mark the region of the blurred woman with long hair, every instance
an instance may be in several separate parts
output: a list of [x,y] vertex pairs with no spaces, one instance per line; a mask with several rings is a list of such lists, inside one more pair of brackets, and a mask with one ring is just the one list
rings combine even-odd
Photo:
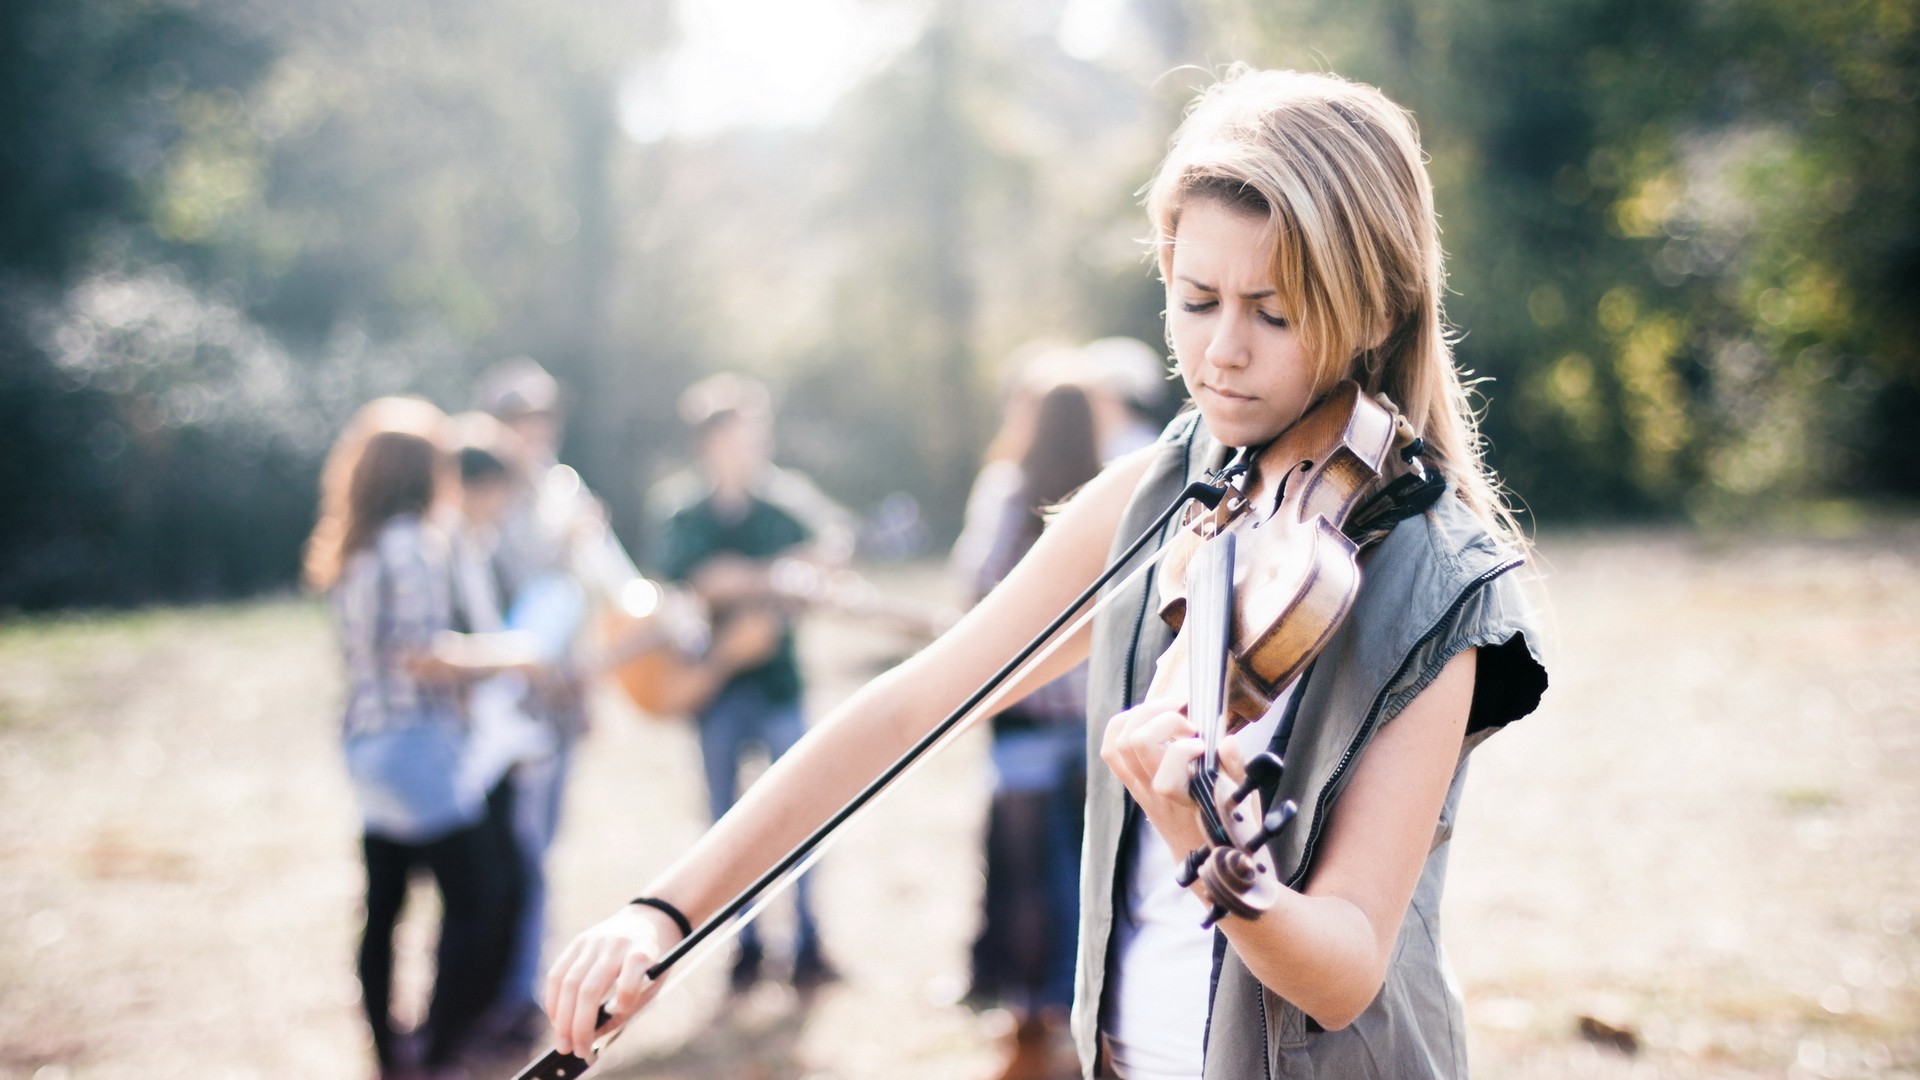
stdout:
[[[986,838],[986,882],[983,925],[972,949],[971,1001],[1004,1003],[1019,1019],[1012,1056],[1002,1080],[1037,1080],[1048,1075],[1049,1044],[1063,1029],[1072,999],[1081,817],[1084,803],[1086,667],[1081,665],[992,717],[994,784]],[[1034,400],[1024,412],[1010,410],[1005,421],[1012,440],[995,439],[1010,455],[985,465],[969,498],[965,525],[951,563],[975,602],[1002,580],[1040,537],[1048,513],[1098,473],[1101,465],[1094,410],[1088,395],[1078,386],[1063,383],[1036,394],[1040,387],[1022,388]]]
[[[364,406],[336,443],[323,471],[320,519],[306,549],[307,585],[328,595],[335,617],[347,681],[342,733],[346,763],[361,818],[367,882],[364,931],[357,965],[382,1080],[411,1075],[416,1064],[429,1076],[446,1074],[473,1031],[474,1022],[492,999],[502,962],[510,871],[487,824],[486,783],[469,768],[470,727],[460,698],[463,681],[508,669],[530,669],[509,637],[458,633],[468,625],[456,602],[447,530],[438,513],[453,478],[443,443],[446,420],[437,408],[416,398],[385,398]],[[391,1018],[392,940],[412,873],[421,868],[433,876],[443,904],[434,989],[417,1045],[402,1039]]]

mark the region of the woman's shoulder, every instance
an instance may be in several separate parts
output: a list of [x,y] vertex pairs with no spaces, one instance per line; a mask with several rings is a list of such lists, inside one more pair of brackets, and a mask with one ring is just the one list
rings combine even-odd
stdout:
[[429,546],[429,527],[420,515],[407,513],[397,515],[387,520],[376,533],[372,547],[383,557],[411,554]]
[[439,546],[434,543],[429,526],[416,514],[401,514],[386,521],[368,542],[343,558],[339,578],[328,592],[338,594],[352,591],[357,586],[367,586],[432,556]]
[[1450,493],[1428,510],[1395,526],[1367,567],[1368,578],[1409,633],[1419,635],[1413,650],[1430,654],[1411,668],[1436,669],[1447,657],[1470,648],[1480,650],[1469,731],[1494,730],[1535,710],[1548,683],[1542,636],[1524,551],[1502,538],[1464,499]]
[[420,567],[434,573],[451,559],[451,532],[433,519],[410,513],[395,516],[383,525],[368,547],[376,562],[392,571],[406,572]]
[[1496,529],[1456,491],[1450,489],[1425,511],[1413,515],[1396,525],[1381,542],[1370,564],[1407,564],[1407,572],[1439,588],[1463,587],[1477,580],[1492,581],[1527,562],[1523,551],[1497,534]]

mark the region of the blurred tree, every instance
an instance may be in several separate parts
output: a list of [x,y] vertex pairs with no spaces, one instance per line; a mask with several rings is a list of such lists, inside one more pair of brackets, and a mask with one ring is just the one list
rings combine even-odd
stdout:
[[1450,252],[1463,363],[1494,378],[1488,430],[1499,466],[1538,511],[1554,516],[1687,511],[1712,519],[1751,513],[1772,500],[1831,492],[1914,494],[1920,474],[1898,450],[1920,403],[1911,290],[1920,242],[1920,161],[1916,161],[1916,4],[1897,0],[1826,5],[1602,0],[1518,7],[1489,0],[1378,0],[1354,4],[1214,5],[1219,36],[1257,41],[1260,61],[1334,69],[1378,84],[1417,113],[1427,135]]
[[641,539],[641,491],[684,452],[672,404],[682,386],[720,366],[753,371],[784,391],[783,452],[856,507],[910,489],[938,527],[952,528],[993,412],[1001,359],[1034,337],[1159,336],[1161,294],[1146,260],[1138,195],[1189,93],[1221,58],[1338,71],[1379,84],[1418,114],[1432,157],[1466,365],[1486,377],[1494,459],[1535,510],[1550,517],[1679,514],[1732,520],[1783,498],[1920,493],[1903,438],[1920,409],[1920,319],[1909,300],[1920,265],[1920,14],[1914,1],[1572,0],[1530,7],[1491,0],[1040,0],[859,0],[867,19],[899,31],[822,122],[686,133],[644,91],[688,60],[675,49],[692,8],[677,0],[423,0],[305,5],[262,0],[17,0],[0,11],[0,476],[0,607],[231,595],[292,580],[323,448],[346,412],[375,393],[418,392],[459,410],[482,366],[515,353],[539,357],[571,388],[568,450],[631,541]]
[[[237,326],[230,307],[195,296],[170,276],[102,278],[70,294],[67,289],[97,264],[119,265],[162,247],[145,229],[150,188],[177,149],[192,138],[194,102],[232,103],[256,83],[272,53],[255,37],[201,13],[168,5],[22,0],[0,9],[0,277],[0,538],[0,607],[245,592],[288,579],[308,508],[276,514],[273,493],[311,485],[311,456],[278,440],[254,441],[260,425],[192,384],[202,374],[241,375],[249,405],[279,405],[272,386],[280,357]],[[203,177],[211,190],[232,178]],[[245,442],[257,452],[235,456]]]

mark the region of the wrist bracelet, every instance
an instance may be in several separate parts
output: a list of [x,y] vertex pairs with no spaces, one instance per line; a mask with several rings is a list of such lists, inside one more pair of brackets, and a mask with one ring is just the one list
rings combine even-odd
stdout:
[[655,897],[641,896],[629,901],[630,905],[636,905],[650,907],[662,912],[670,918],[680,931],[683,939],[692,936],[693,928],[689,918],[670,902]]

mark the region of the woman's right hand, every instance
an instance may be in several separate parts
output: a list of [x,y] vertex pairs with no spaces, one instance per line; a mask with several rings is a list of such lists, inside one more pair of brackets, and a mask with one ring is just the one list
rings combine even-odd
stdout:
[[610,1018],[607,1026],[617,1027],[636,1013],[658,990],[660,985],[647,979],[645,972],[680,934],[667,915],[650,907],[630,905],[577,936],[549,970],[544,1004],[554,1029],[556,1050],[590,1060],[597,1030],[596,1021],[603,1004]]

